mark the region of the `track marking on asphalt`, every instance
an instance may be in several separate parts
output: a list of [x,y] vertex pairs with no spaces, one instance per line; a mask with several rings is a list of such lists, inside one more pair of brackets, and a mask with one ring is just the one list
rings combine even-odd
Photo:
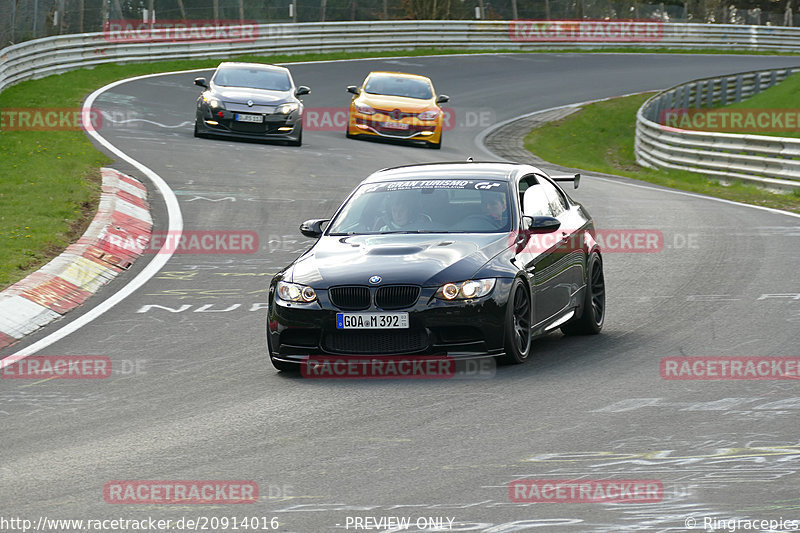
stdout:
[[[26,357],[36,353],[69,335],[102,315],[137,290],[161,270],[173,255],[173,251],[163,247],[144,269],[122,288],[82,316],[27,347],[14,353],[14,361],[19,360],[19,356]],[[175,235],[179,238],[183,230],[183,218],[176,196],[164,180],[157,174],[113,145],[96,131],[85,128],[88,135],[117,157],[135,167],[151,180],[163,197],[167,208],[167,230],[170,235]],[[159,73],[118,80],[95,91],[87,97],[83,105],[83,117],[89,117],[89,111],[97,98],[105,92],[126,83],[163,74]],[[8,365],[7,358],[0,361],[0,370]]]
[[163,128],[173,129],[186,127],[192,125],[194,121],[185,121],[179,124],[175,125],[169,125],[154,121],[146,119],[137,119],[137,118],[121,120],[115,120],[109,116],[104,113],[104,120],[117,124],[127,124],[137,122],[141,122],[157,126]]

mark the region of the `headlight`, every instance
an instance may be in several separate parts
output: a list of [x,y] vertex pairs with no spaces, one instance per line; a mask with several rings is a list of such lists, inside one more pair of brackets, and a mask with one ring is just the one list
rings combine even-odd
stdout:
[[489,279],[469,280],[462,282],[448,283],[439,288],[435,294],[436,298],[447,300],[480,298],[490,293],[495,286],[496,278],[487,278]]
[[355,103],[354,105],[357,112],[364,114],[371,115],[375,113],[375,109],[370,106],[365,104],[357,103]]
[[435,120],[439,115],[441,113],[437,110],[428,110],[419,114],[418,117],[420,120],[429,121]]
[[308,303],[316,300],[316,294],[313,287],[280,281],[277,286],[277,293],[280,298],[285,301],[302,302]]
[[289,103],[282,104],[278,106],[275,112],[278,114],[282,114],[287,115],[296,110],[299,109],[299,104],[295,102]]
[[212,96],[210,92],[204,92],[202,96],[204,102],[208,104],[211,108],[220,109],[224,109],[224,104],[216,98]]

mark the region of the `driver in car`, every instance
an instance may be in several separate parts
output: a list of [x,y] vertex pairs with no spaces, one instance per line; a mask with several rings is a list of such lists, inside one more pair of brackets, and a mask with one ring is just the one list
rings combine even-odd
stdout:
[[388,218],[385,223],[379,230],[380,232],[391,231],[409,231],[422,230],[428,227],[431,222],[430,217],[420,211],[418,200],[418,196],[408,191],[397,191],[389,194],[387,201],[389,205],[388,214]]

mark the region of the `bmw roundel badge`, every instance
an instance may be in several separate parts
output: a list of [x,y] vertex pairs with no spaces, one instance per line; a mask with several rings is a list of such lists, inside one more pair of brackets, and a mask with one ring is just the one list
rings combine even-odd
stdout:
[[382,278],[381,277],[377,275],[374,275],[369,278],[369,282],[372,284],[377,284],[381,282],[382,280]]

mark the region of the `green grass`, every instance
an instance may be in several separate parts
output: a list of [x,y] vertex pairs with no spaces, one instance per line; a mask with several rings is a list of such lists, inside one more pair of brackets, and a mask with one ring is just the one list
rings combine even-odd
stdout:
[[705,194],[739,202],[800,212],[800,191],[784,194],[776,194],[753,185],[735,182],[727,186],[702,175],[683,171],[647,169],[636,164],[634,152],[635,118],[638,109],[651,94],[640,94],[591,104],[579,111],[561,120],[547,124],[530,132],[524,139],[525,147],[534,154],[550,162],[568,167],[624,176],[678,189]]
[[[0,289],[15,282],[43,265],[81,235],[94,215],[99,196],[99,167],[111,163],[110,159],[94,148],[83,133],[78,131],[2,131],[0,137],[0,245]],[[87,94],[113,81],[143,74],[215,67],[222,59],[199,59],[127,64],[109,64],[20,83],[0,93],[0,109],[17,108],[78,108]],[[256,62],[277,63],[318,60],[475,53],[520,53],[516,50],[449,50],[422,49],[412,51],[368,52],[261,56],[247,55],[231,59]],[[647,49],[619,47],[600,50],[555,48],[537,50],[531,53],[575,52],[590,53],[730,53],[711,50]],[[610,152],[621,151],[612,157],[625,167],[624,149],[615,149]],[[769,52],[756,52],[760,54],[779,55]],[[733,53],[753,54],[745,51]]]
[[[800,113],[800,72],[790,76],[785,80],[766,90],[740,102],[726,106],[722,109],[780,109],[793,110],[796,118]],[[800,137],[800,127],[792,131],[749,131],[748,133],[786,137]],[[739,133],[733,130],[728,131]]]
[[[712,108],[690,109],[688,114],[684,113],[668,116],[663,123],[683,129],[757,135],[800,138],[800,78],[800,73],[796,73],[772,87],[751,97],[736,103],[725,106],[717,105]],[[767,121],[767,127],[763,127],[758,121],[764,117]],[[781,110],[789,112],[773,113],[769,110]],[[736,110],[749,111],[753,112],[734,113]],[[773,128],[773,116],[778,119]],[[732,123],[735,119],[739,125]],[[794,123],[787,123],[788,119]]]

